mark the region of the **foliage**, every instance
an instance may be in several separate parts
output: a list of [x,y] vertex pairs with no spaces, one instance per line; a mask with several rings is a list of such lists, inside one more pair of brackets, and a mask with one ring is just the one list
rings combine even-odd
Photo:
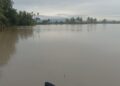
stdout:
[[87,20],[83,20],[83,19],[84,18],[80,17],[75,18],[73,17],[69,19],[66,19],[65,23],[68,24],[87,24],[98,23],[97,19],[96,18],[88,17]]
[[18,25],[32,25],[36,22],[32,19],[32,14],[28,13],[25,11],[20,11],[18,14]]
[[6,26],[11,25],[33,25],[34,23],[34,21],[32,17],[32,14],[28,13],[24,11],[17,12],[17,10],[13,8],[13,1],[11,0],[0,0],[0,27],[2,25]]

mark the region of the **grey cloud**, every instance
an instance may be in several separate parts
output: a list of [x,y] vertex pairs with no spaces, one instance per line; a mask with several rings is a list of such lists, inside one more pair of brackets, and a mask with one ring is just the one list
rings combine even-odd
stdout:
[[29,11],[40,12],[42,14],[63,14],[67,13],[65,14],[80,15],[78,14],[83,15],[98,16],[107,16],[105,15],[112,16],[117,16],[117,19],[120,14],[120,11],[118,11],[118,8],[120,8],[120,1],[118,0],[14,0],[15,4],[14,3],[14,7],[20,10],[25,10]]

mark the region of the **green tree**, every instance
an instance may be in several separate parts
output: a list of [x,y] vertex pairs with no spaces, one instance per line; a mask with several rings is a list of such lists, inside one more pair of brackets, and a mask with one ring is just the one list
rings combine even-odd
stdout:
[[8,18],[9,25],[17,25],[18,23],[18,15],[15,9],[10,9],[7,16]]
[[95,17],[93,20],[93,23],[97,23],[97,19]]
[[18,25],[33,25],[35,22],[32,17],[32,14],[30,13],[25,12],[27,11],[20,11],[18,14]]
[[83,19],[79,17],[76,18],[76,19],[78,23],[81,23],[79,24],[83,23]]
[[107,19],[103,19],[102,22],[103,23],[107,23]]
[[73,24],[75,23],[75,18],[73,16],[70,20],[70,23]]
[[69,18],[68,20],[67,18],[65,21],[66,24],[69,24],[70,22]]
[[13,1],[11,0],[0,0],[0,26],[4,26],[2,25],[6,26],[11,25],[32,25],[36,22],[33,20],[33,15],[30,13],[24,12],[26,11],[22,11],[18,13],[17,13],[16,9],[13,8]]

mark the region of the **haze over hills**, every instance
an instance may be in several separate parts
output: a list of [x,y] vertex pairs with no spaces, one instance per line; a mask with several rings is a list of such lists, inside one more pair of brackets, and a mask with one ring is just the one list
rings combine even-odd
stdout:
[[[107,16],[101,17],[99,15],[99,18],[96,16],[80,15],[76,15],[62,14],[58,14],[53,16],[43,15],[37,15],[33,17],[35,18],[39,18],[41,20],[46,20],[50,19],[52,21],[50,22],[55,22],[56,21],[61,22],[62,21],[63,22],[67,19],[69,19],[73,17],[75,18],[80,17],[84,20],[86,20],[88,17],[97,18],[97,20],[102,21],[100,20],[106,19],[110,21],[112,21],[116,20],[117,21],[118,20],[119,22],[119,19],[114,19],[110,18],[111,16],[109,17],[110,16],[105,17]],[[111,17],[118,17],[119,18],[120,16],[113,16]]]
[[102,19],[104,18],[112,20],[120,20],[120,11],[118,11],[118,8],[120,8],[120,0],[13,0],[14,2],[14,7],[19,10],[24,10],[28,12],[32,12],[33,11],[35,13],[39,12],[40,14],[41,15],[56,16],[54,15],[59,16],[66,16],[70,15],[69,16],[73,15],[74,16],[79,15],[83,15],[97,18],[98,19]]
[[45,20],[49,19],[53,22],[58,21],[58,22],[62,21],[63,22],[67,19],[69,19],[73,17],[75,18],[80,17],[82,17],[84,21],[88,16],[86,15],[76,15],[62,14],[58,14],[53,16],[43,15],[37,15],[33,17],[36,18],[40,18],[40,20]]

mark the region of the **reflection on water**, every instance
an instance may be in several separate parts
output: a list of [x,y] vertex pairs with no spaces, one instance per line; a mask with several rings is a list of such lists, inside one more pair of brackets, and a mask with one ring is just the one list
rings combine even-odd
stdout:
[[36,29],[35,28],[36,32],[40,33],[38,32],[43,31],[48,31],[46,32],[53,31],[65,31],[78,32],[82,32],[83,29],[89,32],[90,31],[95,31],[96,29],[96,25],[92,24],[94,25],[89,24],[87,25],[49,25],[43,26],[45,25],[41,26],[37,26],[35,27]]
[[16,49],[15,46],[16,48],[16,44],[19,38],[20,39],[26,39],[32,35],[33,34],[33,30],[32,27],[26,27],[22,28],[24,27],[21,27],[17,28],[12,28],[14,29],[10,28],[9,29],[11,30],[5,30],[0,32],[0,66],[5,65],[3,64],[7,64],[8,61],[12,54],[13,55],[15,53]]
[[25,27],[27,28],[23,27],[17,27],[19,28],[15,27],[17,28],[13,27],[15,28],[11,28],[0,31],[0,79],[2,76],[2,68],[1,70],[2,66],[3,66],[8,63],[13,54],[16,53],[16,43],[17,43],[19,39],[26,39],[32,35],[33,34],[33,30],[32,27]]
[[120,25],[93,25],[89,24],[91,25],[43,25],[31,27],[16,27],[12,29],[6,30],[0,32],[0,86],[44,86],[44,82],[47,81],[52,82],[57,86],[119,86],[120,84],[119,79],[120,81],[120,66],[119,68],[120,62],[120,38],[119,40],[120,34]]

